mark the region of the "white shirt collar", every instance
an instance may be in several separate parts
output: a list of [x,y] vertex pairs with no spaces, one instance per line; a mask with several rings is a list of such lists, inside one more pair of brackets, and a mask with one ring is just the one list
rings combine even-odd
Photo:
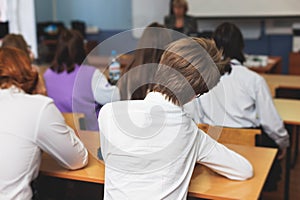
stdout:
[[175,107],[182,110],[182,108],[180,106],[176,105],[170,101],[166,99],[166,95],[163,94],[159,92],[149,92],[145,98],[144,100],[146,101],[159,102],[160,104],[164,104],[175,108]]
[[232,64],[230,65],[242,65],[241,62],[236,59],[231,59],[230,63]]
[[14,85],[10,86],[9,88],[1,89],[0,87],[0,92],[3,93],[11,93],[9,94],[18,93],[26,93],[21,89],[19,88]]

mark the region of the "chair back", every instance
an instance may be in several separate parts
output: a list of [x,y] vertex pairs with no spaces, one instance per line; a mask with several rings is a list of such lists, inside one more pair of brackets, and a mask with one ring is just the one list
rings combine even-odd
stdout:
[[214,139],[223,144],[233,144],[249,146],[255,146],[256,142],[256,135],[260,135],[262,130],[258,129],[254,129],[236,128],[232,128],[217,126],[212,126],[205,124],[198,124],[198,128],[202,130],[209,135]]

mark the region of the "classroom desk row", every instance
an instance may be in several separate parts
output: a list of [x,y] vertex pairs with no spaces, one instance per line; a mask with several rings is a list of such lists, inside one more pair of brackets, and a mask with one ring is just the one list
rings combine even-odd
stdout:
[[[292,145],[287,149],[286,162],[285,166],[286,170],[285,171],[285,184],[284,195],[284,199],[288,200],[289,199],[289,195],[290,175],[291,165],[293,166],[292,167],[296,164],[298,153],[299,132],[297,130],[300,125],[300,101],[298,100],[282,99],[274,99],[274,103],[277,110],[280,116],[283,120],[286,125],[291,125],[293,128],[294,133],[295,131],[296,136],[294,148],[294,157],[292,160],[292,165],[291,162],[291,157],[292,151],[291,153]],[[293,144],[292,143],[294,139],[292,138],[293,134],[293,133],[290,133],[290,137],[291,145]]]
[[[277,150],[268,148],[255,147],[232,145],[227,144],[226,146],[246,157],[252,164],[254,168],[255,174],[252,179],[245,181],[235,181],[229,180],[217,174],[205,167],[197,163],[189,187],[189,195],[200,198],[217,199],[258,199],[267,176],[276,154]],[[72,171],[67,170],[58,165],[51,157],[45,154],[43,155],[43,159],[40,170],[43,175],[67,179],[76,180],[100,184],[104,184],[105,176],[104,177],[105,167],[103,162],[96,159],[97,150],[100,145],[99,134],[98,132],[83,131],[80,134],[81,139],[88,148],[90,152],[89,159],[89,163],[87,167],[80,170]]]
[[[232,181],[216,174],[210,170],[198,164],[196,165],[189,189],[189,195],[195,197],[213,199],[257,199],[260,195],[265,180],[276,154],[276,150],[272,149],[234,145],[225,145],[228,147],[246,157],[254,166],[255,174],[251,180],[241,182],[237,181]],[[104,174],[105,170],[104,163],[96,159],[97,157],[97,151],[100,144],[99,134],[97,132],[81,131],[80,134],[81,139],[88,148],[90,152],[89,163],[87,167],[83,169],[74,171],[70,171],[63,168],[56,163],[51,157],[46,154],[43,155],[43,161],[40,170],[42,174],[55,177],[67,179],[76,180],[94,183],[104,184]],[[300,101],[283,99],[274,99],[274,103],[281,117],[287,124],[300,125]],[[289,191],[289,186],[287,181],[286,186],[286,190]],[[289,177],[289,173],[285,175]],[[288,191],[286,195],[288,197]]]

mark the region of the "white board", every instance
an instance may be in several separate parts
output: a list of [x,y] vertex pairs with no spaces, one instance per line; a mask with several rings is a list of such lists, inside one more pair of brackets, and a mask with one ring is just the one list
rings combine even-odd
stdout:
[[300,16],[300,0],[187,0],[189,4],[189,14],[193,16],[200,17],[258,17],[262,16],[267,17],[277,16],[275,17],[286,16]]
[[[147,26],[151,23],[153,22],[157,22],[163,24],[164,24],[164,17],[169,14],[169,9],[170,1],[168,0],[132,0],[132,20],[133,28],[143,28]],[[133,33],[134,37],[139,38],[141,35],[141,31],[133,31]]]

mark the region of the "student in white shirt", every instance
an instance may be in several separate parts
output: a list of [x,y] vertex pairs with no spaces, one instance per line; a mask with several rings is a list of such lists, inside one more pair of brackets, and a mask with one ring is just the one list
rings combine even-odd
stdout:
[[199,162],[227,178],[235,180],[246,180],[253,176],[252,165],[243,157],[218,143],[198,128],[196,124],[183,110],[183,105],[193,100],[197,95],[201,95],[216,85],[227,63],[221,60],[221,54],[217,49],[213,41],[204,39],[189,38],[179,40],[171,44],[163,54],[154,79],[155,84],[152,92],[148,93],[144,100],[135,100],[123,101],[106,104],[99,113],[99,127],[101,131],[101,150],[106,167],[105,172],[105,190],[104,199],[108,200],[115,199],[150,199],[160,199],[181,200],[186,199],[189,184],[196,162]]
[[[215,41],[218,48],[223,50],[223,57],[231,59],[231,73],[226,73],[221,79],[217,86],[213,88],[210,92],[202,96],[198,100],[200,111],[200,122],[206,124],[231,127],[240,128],[252,128],[261,127],[264,132],[261,145],[266,146],[279,147],[280,151],[278,158],[279,160],[285,156],[286,149],[289,145],[289,136],[283,122],[277,112],[275,107],[268,87],[263,77],[252,71],[242,65],[245,60],[243,52],[244,46],[244,42],[242,34],[238,27],[230,23],[223,23],[217,27],[213,35]],[[275,174],[280,174],[280,171]]]
[[30,200],[32,197],[32,192],[30,184],[38,175],[42,151],[46,152],[55,158],[64,167],[74,170],[84,167],[88,161],[88,153],[82,142],[78,139],[73,130],[66,125],[62,116],[50,98],[40,95],[31,95],[36,92],[38,81],[38,73],[31,65],[30,61],[25,53],[18,49],[5,47],[0,49],[0,122],[0,158],[1,162],[0,179],[0,199],[11,200]]

